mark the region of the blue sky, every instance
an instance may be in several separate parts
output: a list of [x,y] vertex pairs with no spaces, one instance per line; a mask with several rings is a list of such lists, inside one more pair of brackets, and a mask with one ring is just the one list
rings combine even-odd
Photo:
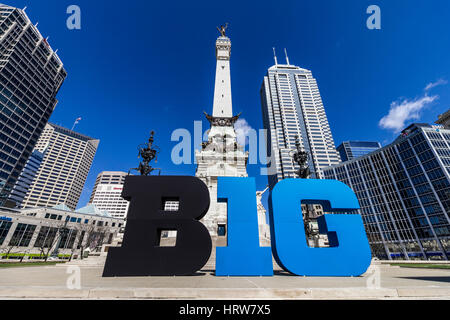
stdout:
[[[3,1],[7,4],[23,8],[27,6],[27,13],[33,22],[39,22],[38,28],[58,53],[68,72],[68,77],[58,95],[59,103],[51,118],[52,122],[70,128],[77,117],[84,118],[75,130],[101,140],[100,145],[79,204],[86,205],[98,172],[115,170],[125,171],[138,165],[137,145],[146,141],[151,130],[155,130],[157,142],[161,149],[158,165],[168,175],[194,175],[195,165],[173,165],[170,156],[175,143],[170,141],[171,134],[177,127],[193,131],[195,121],[202,120],[204,131],[209,127],[202,111],[212,112],[213,92],[215,72],[215,39],[219,36],[215,26],[230,22],[228,33],[233,43],[231,64],[234,112],[240,112],[253,129],[263,128],[259,92],[266,71],[273,63],[272,47],[277,47],[279,59],[284,62],[282,50],[287,47],[291,63],[311,70],[317,79],[336,145],[345,140],[375,140],[387,145],[398,135],[395,129],[407,115],[416,115],[417,120],[407,119],[405,125],[414,122],[434,122],[438,115],[449,109],[450,51],[449,24],[450,0],[420,1],[380,0],[315,1],[311,0],[275,1],[149,1],[140,0],[116,1],[61,0]],[[74,4],[82,8],[81,30],[70,30],[66,28],[67,7]],[[374,3],[381,8],[381,30],[368,30],[366,8]],[[268,179],[259,175],[259,165],[249,165],[249,176],[256,177],[258,188],[264,189]],[[380,127],[380,120],[389,115],[392,108],[390,116],[383,121],[387,128]]]

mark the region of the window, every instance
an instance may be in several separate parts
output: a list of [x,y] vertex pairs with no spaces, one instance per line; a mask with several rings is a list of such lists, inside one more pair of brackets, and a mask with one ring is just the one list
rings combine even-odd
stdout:
[[222,224],[219,224],[218,227],[218,236],[226,236],[226,225]]
[[34,232],[36,228],[36,225],[20,224],[19,223],[9,243],[10,246],[27,247],[28,247]]
[[55,242],[55,238],[58,232],[58,228],[52,228],[43,226],[40,230],[36,241],[34,245],[35,248],[51,248]]
[[7,234],[8,234],[12,224],[12,222],[0,221],[0,246],[1,246],[6,238]]

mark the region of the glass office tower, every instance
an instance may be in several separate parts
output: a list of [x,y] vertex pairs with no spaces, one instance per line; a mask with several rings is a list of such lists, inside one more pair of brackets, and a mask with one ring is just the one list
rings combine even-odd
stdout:
[[383,259],[425,259],[448,260],[450,252],[450,130],[442,127],[425,124],[413,124],[403,131],[402,135],[391,144],[367,155],[324,170],[325,179],[336,179],[345,183],[353,189],[357,196],[361,206],[360,210],[373,255]]
[[345,141],[336,149],[339,153],[342,161],[348,161],[362,156],[372,152],[382,147],[379,142],[358,141]]
[[56,96],[67,74],[59,58],[29,19],[23,10],[0,4],[0,206],[7,205],[10,193],[33,150],[37,141],[50,117],[57,103]]
[[9,199],[11,203],[15,203],[15,207],[20,208],[25,197],[36,176],[39,169],[44,156],[44,154],[38,150],[34,150],[27,162],[19,177],[10,194]]
[[323,178],[322,169],[341,162],[337,152],[316,80],[310,71],[290,64],[288,60],[286,65],[279,64],[275,58],[275,65],[270,68],[264,78],[260,94],[261,98],[264,127],[267,131],[267,149],[271,151],[270,162],[268,166],[269,185],[272,189],[279,180],[295,177],[295,171],[299,169],[297,164],[293,164],[292,155],[296,148],[295,144],[297,136],[302,149],[307,151],[309,155],[308,160],[312,178]]

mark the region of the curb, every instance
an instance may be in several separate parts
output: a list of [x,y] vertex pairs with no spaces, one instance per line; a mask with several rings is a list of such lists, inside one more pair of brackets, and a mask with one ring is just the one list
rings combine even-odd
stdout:
[[0,299],[35,299],[115,299],[166,299],[173,300],[178,299],[235,300],[258,299],[271,299],[275,300],[284,299],[290,300],[313,299],[324,300],[347,299],[391,299],[414,298],[439,298],[450,299],[450,288],[422,288],[394,289],[384,288],[378,289],[356,288],[298,289],[265,289],[261,288],[251,289],[213,289],[191,288],[137,288],[119,289],[113,288],[109,289],[101,288],[97,288],[77,290],[73,290],[57,288],[28,287],[30,288],[0,288]]

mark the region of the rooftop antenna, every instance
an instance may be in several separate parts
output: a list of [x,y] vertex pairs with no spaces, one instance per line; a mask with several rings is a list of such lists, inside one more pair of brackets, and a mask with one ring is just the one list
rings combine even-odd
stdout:
[[276,53],[275,47],[273,47],[274,56],[275,64],[275,65],[279,65],[278,64]]
[[288,57],[287,50],[288,49],[284,48],[286,59],[287,65],[290,65],[289,58]]
[[27,8],[27,7],[26,5],[23,9],[24,12]]

